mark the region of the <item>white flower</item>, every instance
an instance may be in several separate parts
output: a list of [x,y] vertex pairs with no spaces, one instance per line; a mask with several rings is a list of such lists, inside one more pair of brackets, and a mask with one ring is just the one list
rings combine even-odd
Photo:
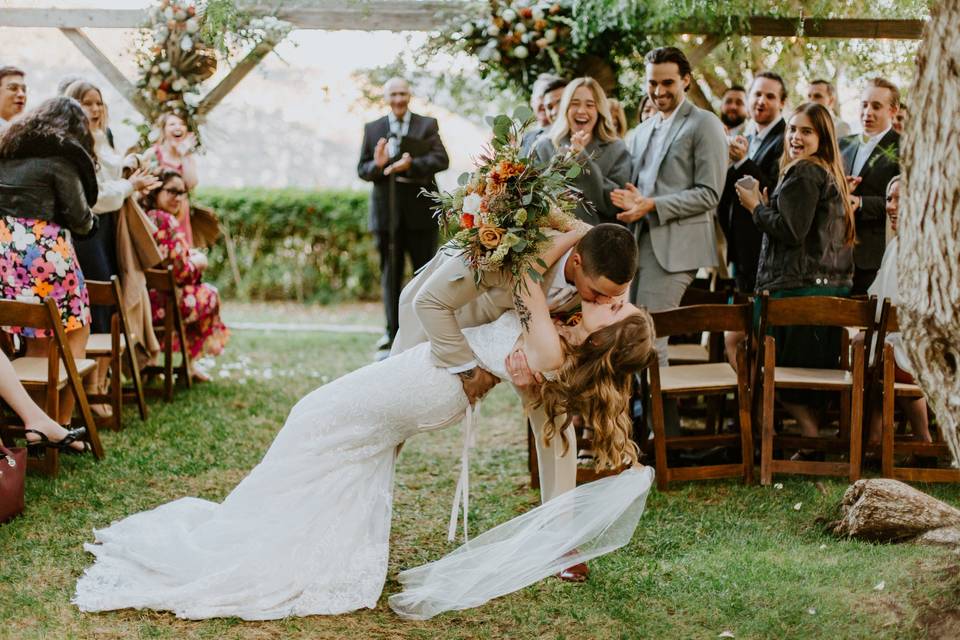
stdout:
[[461,27],[461,31],[464,36],[468,37],[474,34],[475,29],[473,23],[469,22],[465,22]]
[[544,11],[541,7],[537,6],[532,9],[532,18],[537,21],[542,20],[546,17]]
[[553,43],[556,39],[557,33],[555,29],[549,29],[545,31],[544,36],[548,43]]
[[34,244],[36,241],[36,237],[31,229],[20,225],[14,225],[14,228],[12,238],[14,245],[18,251],[24,251],[28,245]]
[[172,82],[171,87],[174,91],[180,92],[184,90],[189,84],[186,80],[182,78],[178,78]]
[[189,106],[195,108],[200,104],[201,100],[200,95],[193,93],[184,93],[182,97],[184,103]]
[[67,272],[68,266],[66,261],[57,251],[50,250],[45,253],[45,259],[53,265],[58,276],[61,278],[65,277]]
[[168,61],[164,61],[159,63],[159,65],[155,65],[153,71],[156,72],[158,67],[164,74],[169,73],[171,66]]
[[529,53],[528,48],[522,45],[519,45],[513,49],[512,56],[518,59],[523,59],[528,57]]
[[494,50],[492,55],[491,58],[493,61],[499,62],[502,58],[501,54],[499,50]]
[[186,31],[191,34],[196,33],[200,28],[199,21],[195,18],[191,18],[186,21]]
[[259,18],[253,18],[249,24],[250,28],[255,29],[260,29],[264,28],[264,21]]
[[482,198],[479,194],[472,193],[464,197],[462,209],[464,213],[475,214],[479,212]]
[[515,33],[522,34],[526,32],[527,30],[526,26],[521,22],[518,22],[514,27],[514,29]]
[[180,42],[180,47],[183,51],[188,52],[192,50],[193,46],[193,42],[192,38],[188,35],[184,35]]
[[159,87],[163,80],[159,75],[155,75],[150,78],[148,85],[152,88],[155,89]]
[[164,11],[163,14],[166,20],[172,20],[174,17],[174,12],[173,8],[168,6]]
[[487,28],[487,35],[497,37],[500,33],[500,28],[495,24],[490,24]]
[[516,12],[509,8],[504,10],[501,14],[501,16],[505,22],[513,22],[517,17]]
[[523,43],[527,43],[531,40],[532,36],[532,34],[528,32],[521,34],[521,40]]

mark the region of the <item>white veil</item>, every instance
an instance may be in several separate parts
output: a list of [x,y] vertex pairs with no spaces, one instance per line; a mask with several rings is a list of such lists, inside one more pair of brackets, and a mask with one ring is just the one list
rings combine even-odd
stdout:
[[484,533],[437,561],[401,572],[398,577],[405,590],[389,597],[389,605],[399,616],[409,619],[424,620],[446,611],[476,607],[494,598],[516,591],[575,564],[586,561],[622,547],[630,541],[643,511],[654,476],[652,467],[639,467],[579,487]]

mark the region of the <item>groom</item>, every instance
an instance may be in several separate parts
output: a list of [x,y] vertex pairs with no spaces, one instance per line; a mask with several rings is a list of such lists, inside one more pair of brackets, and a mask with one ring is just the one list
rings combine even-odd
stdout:
[[[471,405],[486,394],[500,380],[479,365],[463,333],[462,329],[495,321],[503,312],[514,309],[510,274],[505,272],[485,272],[478,287],[470,267],[447,247],[440,250],[403,290],[400,297],[399,330],[390,355],[394,355],[429,339],[433,361],[459,377]],[[588,231],[578,243],[544,274],[542,284],[551,313],[571,313],[584,301],[603,304],[619,304],[628,292],[631,281],[638,267],[638,250],[632,234],[619,224],[600,224]],[[542,503],[576,487],[576,441],[572,425],[562,433],[569,446],[565,455],[562,442],[555,439],[548,445],[543,442],[542,433],[548,417],[542,407],[535,407],[525,394],[520,394],[535,436]],[[511,371],[512,382],[521,387],[532,381],[520,371]],[[581,574],[569,578],[578,581],[585,579],[586,566]]]

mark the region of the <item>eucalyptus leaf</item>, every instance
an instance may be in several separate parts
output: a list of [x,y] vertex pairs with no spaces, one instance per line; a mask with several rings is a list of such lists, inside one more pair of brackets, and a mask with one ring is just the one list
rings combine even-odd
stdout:
[[513,118],[521,123],[525,123],[529,120],[531,120],[534,114],[532,110],[529,106],[525,105],[521,105],[516,108],[513,113]]
[[577,178],[581,174],[582,170],[579,164],[574,164],[566,171],[565,176],[568,179],[572,180]]
[[533,199],[533,195],[532,193],[528,193],[523,196],[521,200],[522,204],[526,206],[527,205],[531,204],[531,203]]
[[469,183],[471,175],[469,172],[464,172],[459,175],[457,182],[459,186],[465,186]]

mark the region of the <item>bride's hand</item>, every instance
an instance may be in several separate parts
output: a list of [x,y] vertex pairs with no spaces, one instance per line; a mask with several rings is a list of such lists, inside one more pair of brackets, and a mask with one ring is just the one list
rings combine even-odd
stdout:
[[529,367],[525,354],[521,349],[517,348],[509,354],[505,360],[505,367],[510,377],[511,382],[522,391],[529,387],[535,386],[541,384],[544,379],[540,373],[532,371]]

